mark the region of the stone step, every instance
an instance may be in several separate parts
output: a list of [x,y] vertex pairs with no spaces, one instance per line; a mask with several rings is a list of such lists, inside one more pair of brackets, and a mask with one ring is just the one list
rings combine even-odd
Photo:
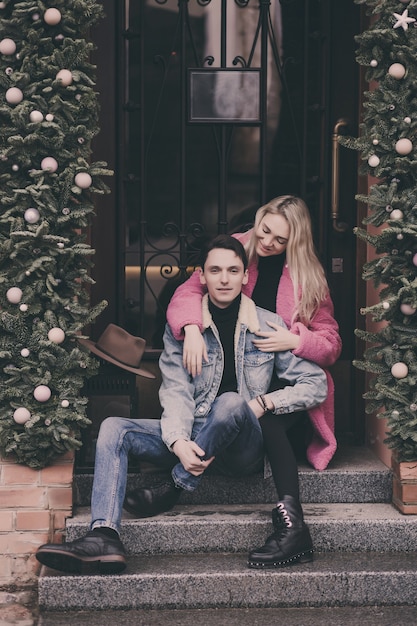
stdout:
[[362,623],[368,626],[390,626],[411,625],[417,623],[417,607],[403,605],[385,606],[342,606],[297,608],[293,607],[243,608],[181,609],[135,609],[118,611],[114,610],[98,611],[55,611],[41,612],[37,626],[67,626],[72,623],[82,626],[151,626],[260,626],[285,624],[285,626],[322,626],[327,623],[333,626],[357,626]]
[[133,556],[125,573],[113,576],[91,576],[65,575],[44,568],[39,583],[39,603],[41,611],[160,609],[283,607],[355,606],[414,605],[417,582],[417,553],[325,552],[316,554],[314,562],[271,571],[250,570],[246,566],[246,554],[234,553],[208,553]]
[[[299,470],[301,499],[304,503],[377,502],[392,502],[392,471],[384,464],[368,449],[362,446],[343,446],[338,449],[333,460],[325,471],[320,472],[305,464],[300,463]],[[184,504],[207,504],[274,503],[276,499],[276,491],[271,477],[264,480],[263,475],[258,475],[235,478],[206,474],[199,487],[194,493],[183,493],[180,502]],[[80,506],[88,506],[91,500],[93,474],[77,474],[74,478],[74,503]],[[167,475],[156,471],[148,466],[146,472],[129,474],[128,481],[129,488],[138,488],[144,485],[152,485],[162,480]]]
[[[156,554],[212,552],[246,552],[263,543],[268,534],[273,531],[271,519],[271,505],[178,505],[171,511],[148,519],[133,519],[128,513],[124,513],[121,534],[122,540],[129,555],[152,555]],[[407,552],[417,549],[417,516],[404,516],[389,504],[355,504],[304,504],[305,520],[309,526],[315,549],[321,552],[336,551],[359,552]],[[78,510],[75,517],[67,520],[67,540],[71,541],[84,535],[88,530],[91,512],[86,508]]]

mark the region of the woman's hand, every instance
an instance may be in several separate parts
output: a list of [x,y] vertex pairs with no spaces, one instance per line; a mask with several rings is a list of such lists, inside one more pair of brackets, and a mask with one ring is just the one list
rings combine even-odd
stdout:
[[201,374],[202,368],[202,362],[208,360],[207,349],[202,335],[197,325],[189,324],[184,327],[183,363],[184,367],[188,372],[188,373],[194,377]]
[[268,325],[274,329],[274,331],[268,332],[259,332],[255,334],[264,339],[254,340],[253,343],[259,350],[266,352],[277,352],[296,349],[299,345],[300,341],[300,337],[292,333],[287,329],[275,323],[268,321]]

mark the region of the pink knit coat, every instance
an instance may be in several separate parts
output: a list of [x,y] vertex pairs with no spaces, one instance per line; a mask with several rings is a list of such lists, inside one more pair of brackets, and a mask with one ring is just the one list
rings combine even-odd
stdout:
[[[293,284],[289,274],[288,265],[285,265],[277,290],[276,311],[284,321],[291,332],[300,336],[301,340],[298,348],[293,350],[293,354],[316,363],[324,369],[334,364],[340,355],[342,345],[338,330],[338,325],[333,316],[334,312],[332,300],[329,296],[324,300],[311,321],[308,327],[299,322],[291,320],[295,308]],[[325,470],[336,450],[337,445],[334,433],[334,384],[330,373],[325,369],[328,383],[328,395],[326,400],[321,404],[308,411],[313,429],[312,439],[307,448],[307,459],[316,470]],[[183,338],[183,327],[188,324],[197,324],[202,330],[202,315],[201,298],[206,289],[199,281],[199,272],[195,272],[186,282],[178,287],[172,298],[167,311],[167,320],[176,338]],[[241,289],[250,298],[254,289],[258,275],[257,262],[253,261],[249,266],[249,274],[248,283]],[[234,235],[244,244],[249,239],[251,231]]]

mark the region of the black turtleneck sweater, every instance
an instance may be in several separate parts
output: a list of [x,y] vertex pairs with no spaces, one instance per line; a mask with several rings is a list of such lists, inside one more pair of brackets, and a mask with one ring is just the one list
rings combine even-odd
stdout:
[[209,309],[214,323],[218,330],[224,354],[224,367],[223,376],[217,396],[228,391],[237,391],[237,383],[235,367],[234,348],[234,338],[240,305],[241,299],[241,294],[225,309],[215,306],[209,298]]
[[276,312],[276,302],[278,286],[282,273],[286,257],[285,253],[266,257],[258,257],[258,276],[256,284],[251,297],[254,301],[256,305],[269,311]]

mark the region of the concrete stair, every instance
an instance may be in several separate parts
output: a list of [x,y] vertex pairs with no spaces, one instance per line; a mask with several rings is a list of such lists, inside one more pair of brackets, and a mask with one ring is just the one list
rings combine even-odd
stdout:
[[[39,606],[44,617],[64,611],[114,611],[211,609],[215,610],[320,607],[369,607],[395,605],[414,606],[417,581],[417,516],[404,516],[391,505],[391,471],[366,449],[353,447],[340,449],[326,472],[317,472],[306,466],[300,466],[300,482],[305,517],[311,532],[316,553],[312,563],[270,571],[249,570],[246,565],[247,551],[261,544],[272,529],[270,511],[276,498],[271,480],[258,475],[242,481],[207,475],[196,493],[184,495],[174,510],[151,519],[137,520],[125,513],[121,536],[129,555],[127,571],[117,576],[69,576],[43,567],[39,581]],[[83,535],[88,529],[90,513],[88,508],[92,476],[76,476],[76,515],[67,521],[67,539],[71,540]],[[133,485],[160,480],[161,475],[129,475],[129,483]]]

